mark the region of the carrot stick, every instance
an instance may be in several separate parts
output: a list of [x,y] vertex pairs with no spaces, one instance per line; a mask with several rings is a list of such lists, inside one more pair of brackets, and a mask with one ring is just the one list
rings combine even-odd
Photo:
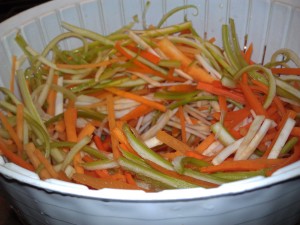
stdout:
[[[111,94],[107,96],[106,100],[107,104],[108,120],[109,127],[110,133],[111,134],[113,134],[113,131],[116,126],[115,112],[114,109],[114,99],[112,95]],[[118,159],[120,157],[120,153],[118,147],[118,142],[114,136],[112,135],[111,135],[111,139],[113,155],[115,159]]]
[[93,138],[95,144],[98,149],[99,150],[106,151],[101,139],[99,136],[95,135]]
[[245,53],[244,56],[245,61],[249,64],[251,64],[251,58],[253,51],[253,43],[251,43]]
[[192,60],[190,59],[179,50],[171,41],[166,38],[164,38],[158,42],[157,45],[162,52],[169,58],[171,59],[180,61],[182,64],[182,69],[194,79],[194,80],[208,83],[212,83],[215,79],[206,71],[198,66],[192,64]]
[[228,110],[227,106],[226,97],[225,97],[221,95],[219,95],[218,97],[218,101],[220,106],[221,113],[222,112],[226,113]]
[[12,150],[7,149],[7,147],[1,137],[0,139],[0,152],[11,162],[17,164],[17,165],[22,167],[28,170],[33,171],[34,171],[34,167],[19,156],[11,151]]
[[291,132],[290,135],[292,136],[296,136],[300,137],[300,127],[294,127]]
[[80,141],[83,137],[92,135],[95,129],[96,129],[91,123],[87,123],[87,125],[82,129],[78,135],[78,141]]
[[130,46],[126,46],[128,49],[132,51],[151,62],[154,64],[158,64],[160,61],[160,57],[157,56],[153,54],[147,50],[143,50],[139,49],[136,47]]
[[152,101],[140,96],[133,94],[132,93],[121,90],[120,90],[116,88],[110,87],[112,88],[106,88],[104,89],[114,94],[122,97],[131,99],[141,103],[149,106],[160,111],[164,112],[166,111],[166,107],[163,105],[159,103]]
[[250,108],[254,110],[257,115],[266,115],[266,112],[262,105],[257,98],[248,85],[249,84],[244,83],[240,83],[240,88],[241,86],[242,91],[247,102],[246,104],[249,104]]
[[156,135],[157,139],[158,139],[164,143],[169,146],[173,149],[177,151],[181,151],[179,152],[184,153],[187,151],[190,151],[191,149],[188,145],[181,141],[170,135],[164,131],[160,130],[162,131],[158,131]]
[[6,117],[7,116],[3,116],[5,115],[0,111],[0,119],[4,127],[8,132],[11,138],[15,143],[17,147],[19,153],[20,152],[22,151],[22,144],[20,139],[19,139],[17,134],[13,128],[10,124]]
[[143,104],[142,104],[138,106],[120,118],[121,121],[128,121],[132,119],[138,118],[149,113],[149,112],[153,111],[153,108],[147,105]]
[[203,159],[207,157],[205,156],[200,154],[195,151],[188,151],[184,154],[186,155],[184,156],[191,157],[198,159]]
[[[51,89],[50,89],[46,100],[47,102],[47,113],[52,116],[56,115],[55,114],[56,100],[57,92],[55,90]],[[58,77],[59,76],[55,75],[53,77],[53,83],[56,84],[57,84]]]
[[245,103],[245,99],[244,96],[239,93],[236,92],[228,89],[214,86],[214,85],[202,82],[198,82],[197,89],[206,91],[207,92],[217,95],[221,95],[236,101],[240,103]]
[[140,189],[142,188],[139,188],[135,185],[128,184],[128,183],[113,179],[109,178],[111,177],[100,178],[96,178],[88,175],[75,173],[74,175],[73,173],[72,179],[76,182],[90,187],[96,189],[108,188],[121,189],[131,189],[135,190]]
[[124,173],[127,183],[131,185],[136,185],[137,187],[137,185],[134,179],[133,178],[131,173],[127,172]]
[[260,158],[258,159],[248,160],[244,160],[232,161],[234,160],[229,161],[225,161],[222,163],[218,165],[203,167],[201,167],[200,171],[206,173],[224,172],[235,171],[252,171],[264,169],[272,167],[278,165],[284,161],[284,159],[264,159]]
[[183,93],[190,92],[197,90],[195,85],[181,84],[183,85],[176,85],[168,87],[168,91],[181,92],[185,92]]
[[[16,130],[18,138],[22,144],[23,140],[24,124],[24,105],[22,104],[18,104],[17,106],[17,110],[16,117],[17,123]],[[22,152],[22,149],[21,150]]]
[[181,126],[181,130],[182,142],[186,144],[187,142],[186,129],[185,124],[185,120],[184,111],[182,106],[179,106],[178,112]]
[[77,112],[76,108],[72,107],[68,107],[64,113],[64,119],[66,130],[67,140],[71,142],[77,142],[78,140],[76,129],[77,113]]
[[208,137],[201,142],[195,149],[196,152],[200,154],[204,152],[203,151],[207,149],[215,140],[215,136],[212,132]]
[[69,69],[83,69],[94,68],[107,66],[116,62],[119,62],[124,61],[124,58],[120,58],[119,56],[119,58],[107,60],[96,63],[86,64],[79,64],[81,65],[73,64],[56,64],[58,68]]
[[58,178],[59,176],[59,175],[54,169],[52,165],[47,158],[46,159],[44,155],[43,155],[39,149],[35,148],[34,154],[35,154],[39,161],[43,164],[45,168],[48,172],[53,178]]
[[12,57],[12,65],[11,70],[10,85],[10,90],[13,94],[14,92],[15,76],[16,72],[16,66],[17,58],[14,54]]
[[300,68],[271,68],[272,73],[275,74],[282,74],[289,75],[291,74],[296,75],[300,75]]
[[[253,86],[250,88],[255,89],[261,91],[266,94],[268,93],[268,87],[264,84],[256,80],[252,80],[252,83],[256,85],[257,86]],[[273,100],[279,111],[282,117],[286,112],[285,108],[283,104],[283,103],[278,96],[275,96]]]
[[40,161],[36,155],[35,152],[35,147],[33,143],[29,143],[24,146],[24,148],[26,153],[29,159],[29,160],[35,169],[38,170],[40,169],[40,171],[37,171],[38,174],[40,178],[44,180],[46,179],[50,179],[51,177],[50,173],[44,168],[44,164],[43,166]]

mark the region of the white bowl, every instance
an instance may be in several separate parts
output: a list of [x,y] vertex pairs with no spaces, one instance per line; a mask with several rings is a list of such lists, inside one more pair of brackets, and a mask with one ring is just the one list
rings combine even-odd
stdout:
[[[201,224],[210,225],[224,224],[263,225],[293,225],[300,221],[300,161],[278,171],[269,178],[259,177],[222,185],[218,188],[208,189],[199,188],[176,190],[168,190],[156,193],[146,193],[142,191],[103,189],[99,190],[90,190],[84,186],[51,179],[44,181],[40,180],[37,175],[11,163],[6,163],[4,158],[0,157],[0,186],[10,202],[22,219],[29,224],[55,224],[59,225],[76,224],[135,225],[174,224],[197,225]],[[199,9],[199,14],[195,16],[193,9],[186,12],[201,36],[214,37],[220,42],[221,24],[225,23],[229,17],[233,17],[236,23],[241,45],[244,45],[244,34],[248,34],[248,43],[253,42],[255,47],[253,56],[255,61],[267,60],[275,49],[286,47],[291,48],[300,55],[300,30],[298,26],[300,19],[300,4],[298,0],[288,1],[254,0],[250,1],[242,0],[223,1],[219,0],[171,0],[153,1],[147,15],[147,24],[157,23],[162,14],[174,7],[185,3],[198,5]],[[145,5],[145,1],[139,0],[60,0],[47,3],[24,12],[0,24],[0,71],[1,77],[0,86],[9,86],[10,60],[12,55],[21,55],[21,50],[15,45],[14,38],[16,33],[19,28],[28,41],[37,51],[41,51],[47,42],[63,31],[59,25],[60,21],[66,21],[105,34],[109,33],[129,22],[132,16],[136,14],[141,18],[142,10]],[[169,19],[168,24],[180,22],[184,19],[184,11]],[[76,41],[68,41],[63,44],[68,48],[76,46]]]

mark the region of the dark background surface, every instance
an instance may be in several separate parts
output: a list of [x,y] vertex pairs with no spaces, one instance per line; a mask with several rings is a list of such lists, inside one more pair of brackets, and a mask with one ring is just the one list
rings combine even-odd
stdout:
[[[50,0],[0,0],[0,22],[4,21],[4,20],[17,14],[25,10],[43,3],[48,1]],[[9,205],[5,199],[3,195],[3,193],[0,189],[0,225],[20,225],[22,224],[18,219],[16,215]]]

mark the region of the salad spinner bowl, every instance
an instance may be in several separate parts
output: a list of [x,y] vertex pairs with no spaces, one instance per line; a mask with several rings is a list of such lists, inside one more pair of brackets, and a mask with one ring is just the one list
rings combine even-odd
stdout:
[[[21,220],[26,224],[33,224],[40,225],[45,224],[62,225],[77,224],[96,225],[100,224],[109,225],[155,225],[159,224],[170,225],[217,225],[221,224],[230,225],[294,225],[300,222],[300,162],[296,162],[275,172],[272,176],[266,178],[261,176],[225,184],[211,189],[198,188],[174,190],[168,190],[152,193],[135,190],[126,190],[110,189],[92,190],[83,185],[65,182],[53,179],[41,180],[36,174],[7,161],[4,157],[0,156],[0,189]],[[300,20],[300,6],[299,1],[245,0],[163,0],[161,1],[151,1],[151,7],[147,10],[146,20],[147,24],[156,24],[165,13],[172,8],[186,4],[192,4],[198,7],[198,14],[191,10],[179,12],[168,20],[167,24],[175,24],[183,21],[186,13],[200,35],[207,38],[215,37],[217,44],[221,44],[221,25],[227,22],[228,18],[234,18],[239,36],[241,45],[252,43],[255,47],[253,54],[253,59],[258,62],[266,61],[277,48],[290,48],[300,54],[300,31],[298,27]],[[147,2],[142,0],[55,0],[28,10],[9,19],[0,24],[0,85],[8,88],[10,80],[11,59],[13,55],[21,56],[22,52],[14,40],[16,33],[20,31],[32,47],[40,52],[51,39],[64,31],[59,24],[63,21],[106,35],[110,33],[131,21],[133,15],[138,15],[140,19]],[[73,40],[64,42],[64,47],[69,48],[76,47],[77,42]],[[137,25],[136,29],[142,29],[141,25]]]

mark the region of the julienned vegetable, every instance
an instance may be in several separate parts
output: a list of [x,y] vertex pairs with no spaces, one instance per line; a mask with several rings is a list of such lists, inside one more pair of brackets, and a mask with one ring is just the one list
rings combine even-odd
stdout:
[[[13,57],[10,89],[1,86],[0,90],[5,97],[0,103],[1,110],[0,145],[0,153],[10,161],[32,171],[36,171],[42,179],[54,178],[84,184],[94,189],[105,188],[140,189],[147,191],[157,191],[167,188],[189,188],[198,187],[213,188],[224,183],[256,176],[270,176],[275,171],[300,159],[300,90],[300,59],[292,50],[282,49],[275,52],[270,62],[264,65],[257,64],[250,58],[255,49],[253,45],[246,46],[246,52],[240,49],[233,19],[222,27],[223,46],[215,46],[213,37],[209,40],[205,40],[196,33],[190,21],[163,28],[164,22],[177,11],[196,7],[188,5],[176,8],[165,15],[157,26],[152,25],[144,30],[132,30],[136,20],[110,35],[106,36],[62,22],[62,27],[69,31],[54,38],[40,54],[34,50],[18,32],[16,40],[30,64],[28,68],[23,69],[21,58]],[[69,38],[78,38],[83,45],[70,50],[61,50],[59,43]],[[21,96],[21,101],[14,94],[14,80],[17,79]]]

